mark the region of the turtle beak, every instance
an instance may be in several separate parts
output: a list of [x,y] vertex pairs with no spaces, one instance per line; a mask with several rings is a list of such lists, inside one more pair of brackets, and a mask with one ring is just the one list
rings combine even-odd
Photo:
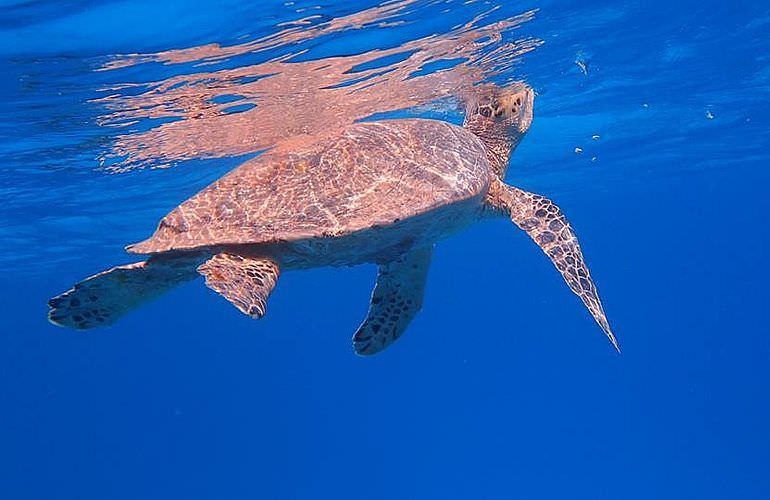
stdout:
[[525,134],[529,129],[533,119],[534,95],[534,91],[528,86],[524,86],[524,87],[517,96],[521,99],[521,107],[519,111],[519,116],[517,122],[517,126],[520,133]]
[[507,118],[506,122],[510,129],[511,133],[522,135],[526,133],[530,127],[533,117],[534,91],[527,85],[523,83],[518,83],[506,89],[505,96],[501,98],[501,105],[506,110]]

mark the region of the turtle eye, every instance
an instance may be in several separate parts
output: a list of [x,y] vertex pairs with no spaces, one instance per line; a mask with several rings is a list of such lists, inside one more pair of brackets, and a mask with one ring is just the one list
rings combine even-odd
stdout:
[[482,107],[479,109],[479,113],[483,116],[487,118],[491,117],[491,110],[487,107]]

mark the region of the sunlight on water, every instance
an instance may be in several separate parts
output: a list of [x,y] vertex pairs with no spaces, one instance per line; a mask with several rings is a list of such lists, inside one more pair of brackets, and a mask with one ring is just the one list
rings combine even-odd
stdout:
[[[195,70],[159,81],[116,85],[103,90],[110,95],[94,100],[109,111],[98,119],[99,125],[121,129],[110,151],[102,156],[102,166],[113,173],[144,167],[168,167],[182,160],[243,155],[274,147],[291,148],[368,116],[423,105],[440,98],[462,98],[473,86],[493,78],[502,84],[515,79],[513,68],[520,56],[541,44],[536,38],[515,39],[515,29],[535,15],[534,10],[499,20],[489,20],[499,9],[493,7],[446,32],[404,42],[391,48],[370,50],[359,54],[316,58],[303,45],[349,30],[386,30],[405,22],[402,16],[426,2],[399,1],[323,22],[319,14],[282,24],[276,33],[257,40],[231,46],[207,45],[152,54],[119,56],[105,63],[100,71],[113,71],[136,65],[155,63],[170,65],[192,64]],[[257,64],[233,65],[214,71],[199,71],[212,65],[234,61],[236,57],[266,53],[269,60]],[[290,52],[274,57],[269,56],[283,48]],[[443,15],[452,15],[448,7]]]
[[[673,7],[655,12],[670,22],[652,23],[642,5],[408,0],[385,2],[266,2],[253,5],[234,1],[193,12],[184,0],[153,6],[149,3],[71,1],[69,16],[59,16],[53,5],[0,7],[0,62],[4,103],[0,110],[0,192],[6,207],[0,214],[0,236],[7,247],[0,260],[9,265],[23,264],[34,272],[76,259],[79,251],[120,253],[125,242],[140,238],[169,209],[251,156],[269,148],[291,148],[357,120],[411,116],[431,117],[460,123],[464,96],[474,85],[524,80],[538,92],[533,130],[513,159],[510,175],[552,195],[580,191],[591,182],[600,187],[734,165],[733,159],[765,160],[768,150],[760,132],[768,115],[766,56],[752,56],[751,45],[767,40],[761,7],[742,31],[719,29],[727,14],[714,10],[693,26]],[[631,23],[650,22],[646,32],[626,29]],[[735,62],[716,76],[721,62]]]

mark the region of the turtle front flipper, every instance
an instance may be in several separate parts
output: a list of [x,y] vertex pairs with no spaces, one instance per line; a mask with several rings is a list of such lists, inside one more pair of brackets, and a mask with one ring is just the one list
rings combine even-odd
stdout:
[[279,274],[279,269],[277,264],[271,260],[264,258],[255,258],[229,253],[218,253],[197,268],[198,272],[204,276],[206,285],[224,297],[242,312],[251,317],[257,319],[265,315],[266,308],[266,302],[277,282]]
[[578,295],[607,336],[615,348],[620,351],[618,342],[611,330],[600,301],[596,287],[591,278],[576,236],[569,223],[559,208],[550,200],[542,196],[522,190],[495,180],[490,187],[487,203],[491,208],[510,217],[517,226],[525,231],[548,256],[564,278],[574,293]]
[[371,355],[380,352],[400,337],[422,306],[426,280],[433,249],[429,247],[410,251],[397,260],[380,265],[375,287],[372,293],[369,310],[366,318],[353,337],[353,342],[356,353],[360,355]]

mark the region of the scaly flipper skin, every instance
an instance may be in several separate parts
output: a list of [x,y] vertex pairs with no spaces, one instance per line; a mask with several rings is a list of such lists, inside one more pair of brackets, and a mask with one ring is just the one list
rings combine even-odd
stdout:
[[203,275],[207,286],[220,294],[229,301],[243,313],[255,319],[261,318],[266,313],[266,302],[277,282],[279,274],[279,269],[276,263],[268,259],[253,258],[235,254],[225,253],[219,253],[198,267],[198,272]]
[[373,355],[383,350],[400,337],[422,306],[425,285],[432,254],[432,248],[424,248],[410,251],[397,260],[379,266],[376,284],[371,297],[370,306],[367,317],[358,329],[353,338],[353,342],[356,353],[360,355]]
[[496,180],[491,185],[487,200],[488,205],[496,211],[507,215],[519,228],[523,229],[548,256],[562,275],[574,293],[579,296],[608,337],[615,348],[620,351],[619,345],[611,330],[600,301],[596,287],[591,278],[575,234],[566,218],[553,202],[542,196],[524,191]]
[[152,258],[148,260],[113,268],[90,277],[78,283],[70,290],[51,299],[48,303],[50,310],[48,315],[49,321],[59,326],[80,329],[87,329],[109,325],[131,310],[159,296],[164,292],[196,277],[195,268],[195,258]]

